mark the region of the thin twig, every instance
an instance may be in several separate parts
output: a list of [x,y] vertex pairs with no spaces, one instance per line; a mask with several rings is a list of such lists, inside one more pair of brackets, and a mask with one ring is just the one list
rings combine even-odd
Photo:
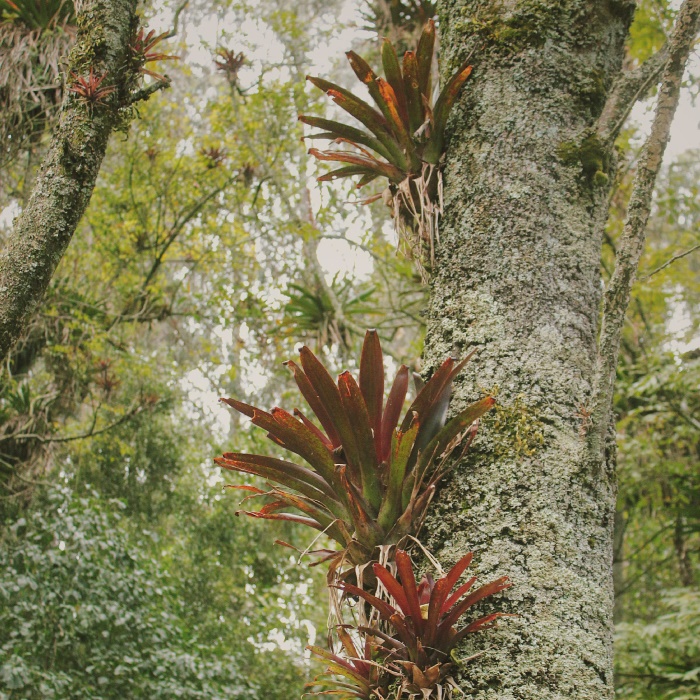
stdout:
[[164,79],[153,82],[135,91],[130,95],[129,104],[133,105],[141,101],[148,100],[151,95],[158,91],[168,88],[171,84],[171,80],[168,76],[164,76]]
[[635,104],[647,94],[650,89],[658,80],[668,60],[670,49],[668,41],[655,53],[635,69],[622,73],[611,90],[597,124],[597,134],[604,143],[611,144],[616,138]]
[[683,252],[674,255],[668,260],[648,274],[640,279],[640,281],[646,281],[672,264],[678,260],[683,258],[700,249],[700,244],[698,244]]
[[111,430],[126,422],[144,410],[142,405],[135,405],[128,412],[112,423],[97,430],[93,429],[97,418],[95,414],[92,428],[86,433],[71,436],[53,437],[47,437],[31,433],[13,436],[17,439],[36,439],[40,444],[59,443],[65,443],[95,437]]
[[189,4],[189,0],[184,0],[176,9],[173,16],[172,27],[168,33],[162,38],[164,39],[172,38],[177,35],[179,23],[180,16]]

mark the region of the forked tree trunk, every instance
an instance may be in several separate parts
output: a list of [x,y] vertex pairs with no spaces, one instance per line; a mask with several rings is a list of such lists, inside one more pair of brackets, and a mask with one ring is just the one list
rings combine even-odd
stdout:
[[607,212],[609,152],[595,136],[597,119],[620,68],[635,3],[622,0],[443,0],[440,10],[444,70],[446,75],[473,50],[474,73],[453,116],[445,179],[445,213],[431,295],[425,357],[428,372],[446,355],[462,356],[474,346],[479,352],[457,382],[453,410],[485,393],[495,394],[501,407],[483,421],[477,445],[438,496],[424,538],[446,566],[471,549],[483,580],[506,574],[515,583],[498,607],[519,614],[471,641],[463,656],[483,650],[484,654],[466,663],[458,681],[468,697],[529,700],[571,698],[598,700],[612,697],[612,535],[615,505],[613,466],[590,460],[586,438],[596,365],[598,321],[601,301],[601,231]]

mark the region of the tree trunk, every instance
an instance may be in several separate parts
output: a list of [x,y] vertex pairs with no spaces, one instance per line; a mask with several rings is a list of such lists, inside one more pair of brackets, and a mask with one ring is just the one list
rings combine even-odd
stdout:
[[473,50],[474,75],[453,115],[445,178],[445,211],[431,293],[425,355],[428,372],[447,354],[462,356],[472,347],[480,349],[457,383],[452,411],[487,392],[496,395],[500,408],[484,420],[476,446],[437,498],[434,513],[426,525],[428,543],[447,567],[468,550],[475,550],[478,570],[484,580],[507,574],[515,584],[498,608],[518,613],[495,631],[475,638],[465,655],[481,650],[485,653],[465,665],[458,682],[468,697],[508,699],[612,698],[612,539],[615,504],[613,464],[591,463],[586,441],[596,366],[598,322],[601,298],[600,254],[602,226],[607,215],[608,176],[612,166],[609,147],[596,137],[596,123],[621,66],[634,4],[625,0],[506,0],[499,2],[444,0],[441,7],[443,66],[446,75]]
[[125,125],[131,104],[148,94],[134,94],[135,78],[133,63],[129,58],[130,45],[136,26],[136,0],[84,0],[78,14],[78,37],[70,57],[67,82],[75,84],[76,76],[87,80],[91,69],[95,77],[104,76],[100,88],[114,87],[113,92],[92,103],[73,92],[66,91],[59,122],[46,157],[41,166],[27,205],[16,221],[0,261],[0,359],[4,359],[21,332],[26,319],[42,298],[55,271],[89,202],[105,152],[109,135],[114,128]]

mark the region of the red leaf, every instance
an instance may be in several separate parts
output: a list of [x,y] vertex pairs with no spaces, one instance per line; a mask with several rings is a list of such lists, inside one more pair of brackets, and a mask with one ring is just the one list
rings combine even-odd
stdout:
[[298,409],[294,407],[293,415],[300,419],[304,425],[316,435],[326,446],[329,450],[333,450],[333,445],[329,438],[311,421]]
[[408,367],[402,365],[399,369],[392,385],[383,415],[381,431],[381,450],[380,461],[386,461],[389,457],[391,445],[391,439],[401,414],[408,387],[409,373]]
[[375,444],[379,444],[379,437],[381,433],[381,425],[384,396],[384,373],[383,356],[378,334],[375,329],[370,329],[366,333],[362,349],[360,363],[359,385],[366,404],[375,438]]
[[420,391],[409,408],[401,427],[405,432],[412,421],[412,412],[417,412],[422,425],[421,431],[430,429],[430,420],[436,408],[440,406],[440,399],[444,399],[444,393],[449,390],[452,381],[476,352],[472,351],[468,356],[459,362],[452,358],[446,359]]
[[410,558],[406,552],[402,550],[397,550],[395,558],[397,569],[410,613],[414,627],[419,635],[424,627],[417,590],[416,582],[413,570],[413,566]]
[[446,575],[449,585],[449,590],[453,589],[462,574],[470,565],[473,559],[473,553],[469,552],[460,559],[450,570]]
[[443,604],[450,590],[449,583],[446,578],[441,578],[435,584],[432,591],[428,609],[428,617],[423,637],[423,644],[428,647],[433,646],[438,627],[442,614],[442,610]]
[[498,617],[508,617],[515,616],[507,613],[496,612],[475,620],[457,633],[451,642],[452,647],[456,646],[461,640],[469,634],[491,626]]
[[375,608],[384,619],[388,620],[397,612],[395,608],[389,604],[366,591],[352,584],[344,582],[339,582],[336,587],[348,594],[359,597],[368,602],[371,606]]
[[312,519],[299,515],[287,513],[282,513],[264,514],[253,511],[238,511],[237,514],[241,512],[251,517],[256,518],[287,521],[308,526],[320,531],[325,530],[319,523]]
[[476,577],[471,577],[453,593],[446,600],[443,605],[442,612],[448,612],[451,607],[467,592],[470,590],[476,580]]
[[307,376],[297,364],[290,360],[284,363],[291,371],[300,390],[305,399],[323,427],[332,443],[332,448],[337,448],[341,443],[335,426],[328,413],[316,390]]
[[308,347],[304,346],[299,353],[304,371],[318,395],[340,439],[353,479],[357,478],[356,483],[360,484],[359,475],[355,472],[358,468],[358,451],[354,432],[343,407],[339,390],[329,373],[323,365]]
[[494,581],[481,587],[455,605],[440,625],[440,634],[454,626],[459,619],[466,611],[470,607],[484,598],[495,594],[512,586],[507,577],[502,577]]
[[385,77],[395,93],[399,108],[399,112],[404,123],[409,126],[409,121],[404,82],[396,51],[391,41],[385,38],[382,43],[382,60]]
[[380,580],[391,596],[395,599],[397,604],[405,615],[410,615],[411,613],[404,591],[400,584],[386,568],[378,563],[373,563],[373,569],[376,577]]
[[[213,461],[223,468],[257,475],[285,485],[300,491],[313,498],[319,492],[335,499],[336,494],[325,479],[317,473],[305,467],[283,460],[261,455],[228,452]],[[311,489],[307,493],[302,489]]]
[[338,386],[344,411],[354,431],[358,458],[358,465],[360,469],[363,496],[372,507],[377,511],[381,504],[382,494],[378,471],[370,418],[365,402],[359,387],[349,371],[341,373],[338,379]]

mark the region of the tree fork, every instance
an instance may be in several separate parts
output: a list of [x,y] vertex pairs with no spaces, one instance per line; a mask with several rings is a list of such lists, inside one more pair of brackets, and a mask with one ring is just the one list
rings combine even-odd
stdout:
[[0,357],[4,360],[23,329],[26,320],[40,302],[90,200],[111,132],[129,118],[125,112],[135,100],[145,99],[153,90],[167,84],[162,82],[144,93],[135,91],[137,76],[129,58],[130,44],[137,25],[137,0],[83,0],[77,16],[78,36],[69,58],[67,82],[72,76],[87,77],[91,68],[96,76],[105,76],[100,87],[115,87],[114,92],[92,105],[66,89],[58,125],[53,134],[47,154],[40,168],[26,206],[16,221],[0,261]]

